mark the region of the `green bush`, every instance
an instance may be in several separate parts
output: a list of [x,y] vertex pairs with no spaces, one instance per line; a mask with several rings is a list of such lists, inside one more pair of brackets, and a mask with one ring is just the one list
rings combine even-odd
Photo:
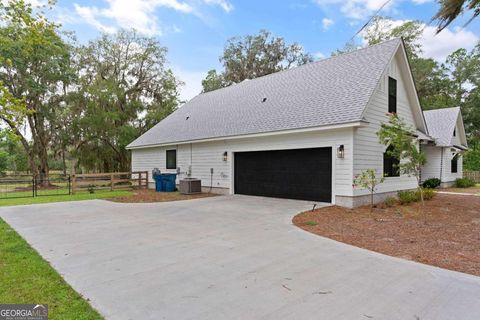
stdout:
[[[420,201],[421,199],[420,191],[419,190],[411,191],[408,190],[404,191],[399,191],[398,194],[399,202],[402,204],[408,204],[414,202]],[[436,194],[434,190],[429,188],[423,188],[422,187],[424,200],[428,200],[432,199],[435,195]]]
[[441,180],[437,178],[432,178],[425,180],[422,185],[424,189],[425,188],[434,189],[440,186],[441,182]]
[[392,207],[397,203],[397,199],[394,197],[387,197],[384,202],[384,205],[387,207]]
[[[429,200],[433,198],[436,194],[436,193],[433,189],[429,188],[423,188],[423,194],[424,200]],[[417,189],[416,194],[419,201],[420,199],[420,193]]]
[[467,188],[475,186],[475,182],[472,180],[468,178],[457,178],[455,181],[455,187],[460,188]]
[[466,170],[472,171],[476,171],[480,170],[480,148],[476,148],[478,149],[472,149],[466,152],[463,158],[464,160],[464,164],[463,169]]
[[414,191],[404,190],[406,191],[398,191],[398,196],[400,204],[408,204],[419,200],[419,197],[417,197],[417,193]]

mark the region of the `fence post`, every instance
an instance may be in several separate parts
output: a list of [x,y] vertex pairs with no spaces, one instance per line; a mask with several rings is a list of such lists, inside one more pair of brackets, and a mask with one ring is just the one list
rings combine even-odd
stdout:
[[149,172],[147,171],[145,171],[146,175],[146,186],[145,190],[146,188],[148,191],[149,185]]
[[138,172],[138,189],[142,189],[142,172]]
[[71,194],[73,195],[75,194],[76,186],[76,174],[72,174],[74,175],[71,175],[71,180],[72,178],[71,185]]
[[69,174],[68,179],[68,194],[70,195],[72,194],[71,189],[71,177]]
[[111,180],[111,191],[115,190],[114,189],[114,175],[112,172],[110,176]]
[[35,189],[36,191],[35,184],[35,177],[33,174],[32,179],[32,197],[35,197]]

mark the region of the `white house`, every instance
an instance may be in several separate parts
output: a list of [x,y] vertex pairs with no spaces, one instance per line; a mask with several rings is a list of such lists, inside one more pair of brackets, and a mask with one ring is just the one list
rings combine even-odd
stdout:
[[[466,145],[460,116],[455,136],[461,137],[458,143],[446,145],[430,136],[418,99],[402,39],[394,39],[380,44],[244,82],[197,96],[127,146],[132,152],[132,170],[151,170],[158,167],[162,172],[180,172],[179,179],[189,176],[202,179],[202,187],[219,193],[256,195],[320,201],[351,207],[365,203],[368,199],[367,191],[352,187],[354,175],[369,167],[388,177],[379,188],[378,200],[401,190],[416,188],[415,178],[397,174],[394,166],[395,160],[385,155],[386,147],[379,143],[376,133],[382,124],[388,122],[388,113],[395,112],[417,131],[419,143],[429,149],[428,154],[436,157],[437,150],[460,149]],[[428,167],[429,176],[437,176],[438,169]],[[461,163],[456,170],[461,176]],[[432,122],[443,121],[432,117]]]
[[431,178],[439,178],[442,182],[442,186],[451,186],[456,179],[463,177],[463,161],[462,154],[467,148],[467,143],[463,121],[459,106],[454,108],[448,108],[425,111],[424,114],[430,136],[435,139],[434,143],[429,143],[422,146],[422,150],[426,153],[428,161],[422,169],[422,181]]

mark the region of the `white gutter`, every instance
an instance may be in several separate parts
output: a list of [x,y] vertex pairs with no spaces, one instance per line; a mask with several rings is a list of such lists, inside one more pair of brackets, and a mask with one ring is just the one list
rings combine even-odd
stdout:
[[270,132],[240,135],[209,138],[193,140],[177,141],[166,143],[152,144],[137,146],[127,146],[126,149],[129,150],[168,146],[194,143],[207,142],[228,140],[248,138],[264,137],[271,136],[287,134],[320,131],[332,130],[345,128],[356,127],[365,127],[369,125],[368,121],[361,120],[363,121],[358,121],[340,124],[306,128],[276,131]]

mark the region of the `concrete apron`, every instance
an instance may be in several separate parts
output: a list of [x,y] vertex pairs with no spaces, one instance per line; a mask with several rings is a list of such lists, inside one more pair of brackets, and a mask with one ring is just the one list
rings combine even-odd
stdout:
[[480,312],[480,278],[383,255],[344,244],[308,233],[292,225],[291,218],[299,212],[312,208],[311,202],[240,196],[224,196],[196,200],[148,204],[121,204],[99,200],[4,208],[0,208],[0,215],[14,228],[81,294],[108,319],[422,319],[477,319]]

